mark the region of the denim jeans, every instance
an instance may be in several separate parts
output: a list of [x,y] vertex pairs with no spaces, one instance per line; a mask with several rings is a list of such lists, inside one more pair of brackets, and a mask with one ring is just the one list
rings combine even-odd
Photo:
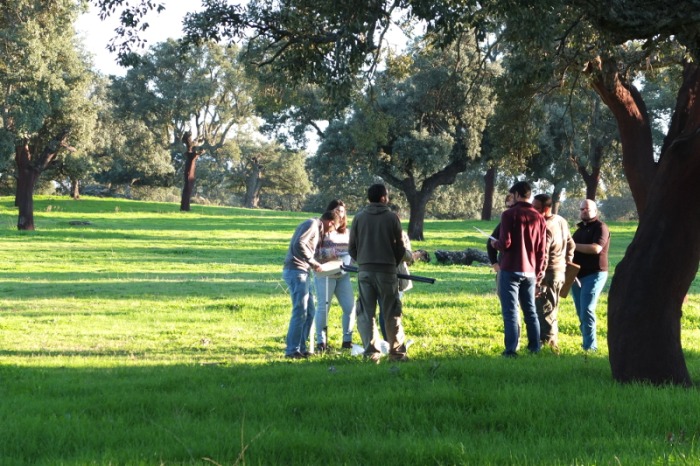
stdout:
[[352,285],[349,274],[346,273],[338,278],[328,277],[316,277],[315,280],[317,300],[317,307],[314,321],[315,321],[316,344],[328,344],[327,332],[329,308],[333,296],[335,295],[342,310],[342,342],[352,342],[352,336],[355,325],[356,314],[354,294]]
[[315,308],[313,296],[310,292],[310,279],[309,272],[296,269],[283,269],[283,278],[287,284],[292,301],[292,312],[288,332],[286,339],[286,346],[285,355],[291,355],[297,352],[302,353],[308,352],[307,343],[315,312]]
[[572,287],[572,294],[575,306],[579,319],[583,342],[583,349],[597,351],[596,324],[596,308],[598,299],[606,282],[608,276],[608,272],[597,272],[578,279],[580,285],[575,282]]
[[504,331],[505,355],[513,355],[517,352],[520,336],[520,328],[518,310],[518,304],[522,307],[528,340],[528,350],[532,352],[538,352],[540,348],[540,328],[535,305],[535,289],[536,281],[534,277],[528,277],[512,272],[501,270],[499,274],[499,296],[504,324]]

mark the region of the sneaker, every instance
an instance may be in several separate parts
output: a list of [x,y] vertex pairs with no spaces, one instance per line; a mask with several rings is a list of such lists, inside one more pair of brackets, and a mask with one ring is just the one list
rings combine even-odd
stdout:
[[308,356],[300,352],[296,352],[291,354],[286,354],[285,357],[291,359],[306,359]]
[[501,355],[502,357],[509,358],[515,358],[517,357],[517,353],[516,352],[512,352],[504,351]]
[[367,354],[363,355],[365,360],[371,361],[377,364],[380,362],[382,355],[381,353],[370,353],[369,355]]
[[327,352],[329,348],[328,348],[327,344],[321,343],[316,346],[316,352],[321,353]]
[[345,349],[352,349],[353,346],[352,341],[344,341],[342,344],[342,348]]

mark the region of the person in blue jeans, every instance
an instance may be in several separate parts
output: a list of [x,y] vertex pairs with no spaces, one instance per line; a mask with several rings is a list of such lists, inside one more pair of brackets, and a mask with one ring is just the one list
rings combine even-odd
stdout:
[[[318,302],[314,321],[315,327],[316,352],[323,352],[328,350],[328,318],[331,301],[335,295],[342,310],[342,341],[341,348],[352,349],[352,340],[356,317],[355,301],[353,287],[349,274],[341,271],[336,274],[316,277],[315,283]],[[323,236],[317,249],[315,255],[318,262],[323,263],[336,260],[341,260],[349,266],[350,260],[348,249],[349,235],[345,205],[342,200],[336,199],[329,203],[326,210],[338,212],[340,219],[339,225],[333,232],[329,232]]]
[[544,277],[546,267],[547,251],[546,223],[544,218],[529,202],[531,191],[529,183],[521,181],[514,184],[509,191],[513,195],[515,203],[512,207],[502,213],[498,239],[492,240],[492,246],[501,252],[500,269],[498,276],[498,290],[504,324],[504,337],[505,351],[501,354],[505,357],[516,357],[518,348],[520,335],[518,308],[519,303],[524,315],[528,341],[528,349],[532,354],[540,351],[540,329],[535,303],[535,289]]
[[295,359],[302,359],[308,357],[310,353],[307,347],[308,340],[315,313],[315,304],[310,289],[310,270],[320,271],[321,264],[315,260],[314,255],[320,240],[326,232],[333,231],[339,223],[339,217],[337,211],[327,211],[319,218],[308,219],[299,225],[292,236],[283,267],[283,277],[288,287],[292,302],[292,312],[286,339],[285,357]]
[[579,320],[582,337],[582,348],[587,351],[594,351],[598,350],[596,334],[596,308],[598,300],[608,277],[608,255],[610,235],[608,226],[598,218],[597,206],[595,201],[588,199],[580,202],[580,216],[581,222],[577,224],[577,229],[572,236],[576,245],[573,262],[580,266],[576,281],[572,287],[572,295]]

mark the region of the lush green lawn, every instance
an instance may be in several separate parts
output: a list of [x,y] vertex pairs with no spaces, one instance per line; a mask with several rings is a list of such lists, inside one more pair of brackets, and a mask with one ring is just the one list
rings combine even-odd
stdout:
[[[406,333],[413,340],[410,363],[373,365],[341,351],[304,361],[288,361],[282,357],[291,304],[281,277],[281,264],[292,231],[308,214],[194,206],[192,213],[179,213],[178,205],[95,199],[38,198],[35,210],[36,232],[16,232],[16,212],[11,198],[0,198],[1,273],[0,285],[0,464],[348,464],[352,465],[463,464],[697,464],[700,402],[696,389],[615,384],[611,379],[606,346],[606,292],[599,305],[599,353],[587,354],[580,350],[580,337],[571,299],[562,303],[560,356],[549,351],[508,361],[502,358],[502,323],[491,268],[418,264],[411,272],[437,278],[435,286],[417,283],[404,299]],[[489,230],[496,222],[426,221],[426,241],[413,247],[429,251],[483,248],[484,240],[473,226]],[[683,314],[683,344],[692,376],[700,377],[700,288],[696,280]],[[612,224],[611,262],[618,263],[634,232],[634,224]],[[330,312],[330,345],[340,345],[340,312],[336,305]]]

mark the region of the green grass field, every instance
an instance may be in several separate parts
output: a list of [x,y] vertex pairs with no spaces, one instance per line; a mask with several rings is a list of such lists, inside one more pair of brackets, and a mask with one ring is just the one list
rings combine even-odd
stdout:
[[[43,196],[35,199],[36,232],[17,232],[13,198],[0,198],[1,274],[0,285],[0,465],[346,464],[351,465],[634,465],[699,464],[700,400],[697,389],[615,384],[607,360],[606,331],[607,286],[598,308],[600,352],[586,355],[580,348],[580,336],[571,298],[564,301],[560,313],[560,355],[548,351],[511,360],[499,357],[503,348],[502,323],[490,267],[417,264],[411,272],[437,278],[435,285],[416,283],[404,298],[406,336],[415,340],[409,364],[373,364],[339,351],[303,361],[284,360],[283,351],[291,305],[281,274],[281,265],[293,228],[310,214],[196,206],[188,213],[179,213],[178,205],[88,198],[79,201]],[[413,246],[430,252],[484,247],[484,239],[473,227],[490,230],[496,222],[427,220],[426,241]],[[694,282],[683,315],[683,344],[691,376],[700,378],[700,283]],[[617,264],[634,233],[634,224],[612,223],[611,263]],[[332,307],[329,324],[330,345],[340,347],[340,309]]]

